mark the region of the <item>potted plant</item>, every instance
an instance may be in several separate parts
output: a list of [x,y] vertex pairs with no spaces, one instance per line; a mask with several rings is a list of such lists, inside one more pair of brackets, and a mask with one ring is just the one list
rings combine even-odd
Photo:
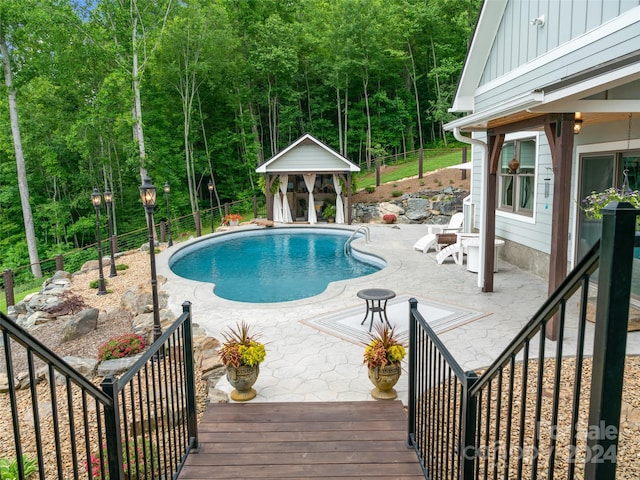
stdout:
[[256,392],[252,387],[257,379],[259,372],[259,365],[264,359],[266,355],[264,344],[257,341],[255,336],[251,335],[249,325],[243,322],[223,332],[224,341],[220,351],[221,362],[226,366],[226,375],[229,382],[234,388],[230,396],[234,401],[247,401],[252,399],[256,396]]
[[371,392],[373,398],[381,400],[389,400],[397,398],[397,392],[393,388],[399,379],[401,372],[401,362],[406,354],[406,350],[404,346],[397,338],[393,329],[386,324],[377,326],[375,332],[369,334],[371,340],[366,345],[364,353],[364,362],[368,368],[368,376],[374,386]]
[[[601,192],[593,192],[582,200],[580,206],[588,218],[593,219],[602,219],[602,209],[608,204],[613,201],[630,203],[635,208],[640,208],[640,191],[631,191],[628,187],[623,189],[609,188]],[[640,223],[640,218],[637,216],[637,223]]]
[[323,209],[322,215],[323,217],[324,218],[330,223],[334,222],[336,213],[336,209],[335,205],[329,204]]
[[226,214],[223,220],[223,224],[229,226],[238,226],[241,219],[241,215],[239,214]]

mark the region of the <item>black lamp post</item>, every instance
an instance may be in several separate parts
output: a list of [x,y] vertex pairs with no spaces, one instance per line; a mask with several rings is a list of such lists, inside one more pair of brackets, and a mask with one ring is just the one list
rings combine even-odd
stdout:
[[94,187],[93,192],[91,196],[93,205],[94,205],[96,213],[96,231],[97,241],[98,257],[99,273],[98,288],[97,295],[103,295],[107,293],[105,286],[103,271],[102,256],[101,236],[100,223],[100,217],[101,195],[97,188]]
[[115,267],[114,246],[113,232],[112,219],[112,209],[111,211],[113,196],[108,187],[103,194],[106,206],[107,215],[108,219],[108,227],[110,251],[110,272],[109,277],[113,277],[117,276],[116,265]]
[[214,227],[213,208],[213,203],[212,199],[213,189],[213,183],[211,180],[208,182],[208,186],[210,201],[210,205],[211,225],[211,233],[215,232],[214,231]]
[[140,196],[146,212],[149,234],[149,246],[151,273],[151,280],[153,311],[153,341],[158,340],[162,333],[160,322],[156,272],[155,256],[154,225],[153,214],[156,202],[156,188],[151,182],[150,178],[145,175],[140,189]]
[[172,239],[171,229],[170,210],[169,196],[170,190],[170,186],[168,182],[165,182],[164,187],[164,191],[166,200],[167,218],[168,240],[168,245],[170,248],[173,244]]

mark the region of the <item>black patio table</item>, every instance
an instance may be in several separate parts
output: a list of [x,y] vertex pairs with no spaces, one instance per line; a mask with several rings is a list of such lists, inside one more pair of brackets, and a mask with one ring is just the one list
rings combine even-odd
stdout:
[[366,309],[365,316],[360,325],[364,324],[370,312],[371,318],[369,329],[369,332],[371,332],[375,312],[378,312],[381,321],[384,325],[385,320],[390,327],[386,312],[386,308],[388,300],[393,298],[397,295],[392,290],[380,288],[370,288],[368,289],[364,289],[357,292],[357,297],[364,299],[366,303]]

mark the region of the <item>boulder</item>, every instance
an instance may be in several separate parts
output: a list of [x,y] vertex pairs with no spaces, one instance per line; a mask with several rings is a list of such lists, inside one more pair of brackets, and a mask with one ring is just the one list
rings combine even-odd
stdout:
[[142,355],[140,354],[134,356],[116,359],[107,360],[102,362],[98,365],[97,374],[100,377],[105,377],[119,374],[125,372],[133,366],[140,357]]
[[64,342],[70,341],[78,338],[96,329],[98,324],[99,310],[96,308],[89,308],[91,309],[86,309],[71,317],[71,319],[64,325],[62,332],[61,341]]

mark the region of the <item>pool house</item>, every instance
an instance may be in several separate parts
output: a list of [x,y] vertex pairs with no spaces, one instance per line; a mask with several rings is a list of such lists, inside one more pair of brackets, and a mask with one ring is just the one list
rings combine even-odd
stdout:
[[352,173],[359,172],[360,168],[340,154],[309,134],[305,134],[282,151],[257,168],[256,172],[265,175],[265,190],[267,194],[267,211],[268,219],[278,222],[286,223],[303,222],[311,224],[318,223],[328,211],[328,207],[335,206],[335,224],[351,224]]

